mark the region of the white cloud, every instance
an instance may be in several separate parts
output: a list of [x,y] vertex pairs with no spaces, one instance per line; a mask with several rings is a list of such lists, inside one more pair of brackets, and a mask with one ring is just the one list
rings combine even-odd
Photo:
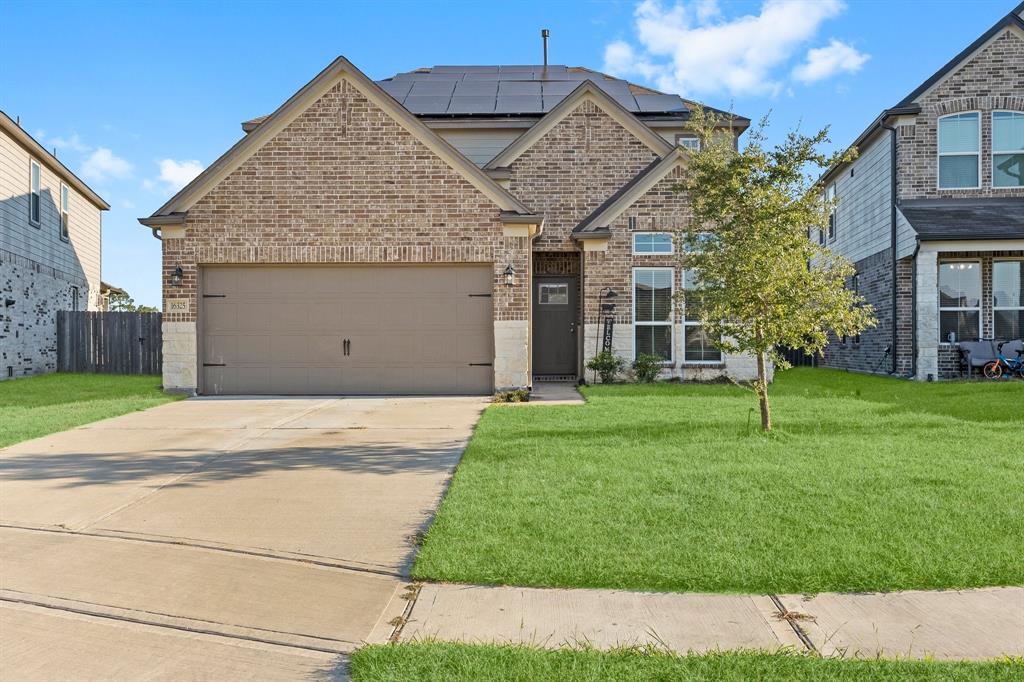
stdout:
[[126,178],[131,174],[133,167],[128,161],[113,154],[110,149],[99,147],[83,162],[81,170],[82,176],[89,180],[102,181],[112,178],[117,179]]
[[662,90],[687,94],[724,91],[736,95],[776,94],[784,89],[786,77],[778,71],[790,63],[794,55],[816,36],[823,22],[840,14],[845,7],[840,0],[764,0],[758,15],[750,14],[729,19],[724,19],[716,0],[697,0],[677,3],[669,7],[658,0],[644,0],[635,9],[636,46],[621,40],[607,45],[605,51],[605,70],[617,76],[640,76]]
[[91,147],[82,142],[78,134],[74,133],[69,138],[57,137],[53,137],[48,140],[49,145],[61,150],[67,149],[81,153],[86,153],[90,151]]
[[203,171],[203,166],[199,161],[193,160],[177,161],[173,159],[164,159],[159,161],[160,173],[159,179],[164,182],[172,189],[176,191],[182,188]]
[[809,50],[804,62],[793,69],[793,78],[806,83],[812,83],[828,78],[841,72],[856,73],[870,57],[851,46],[833,38],[828,46]]

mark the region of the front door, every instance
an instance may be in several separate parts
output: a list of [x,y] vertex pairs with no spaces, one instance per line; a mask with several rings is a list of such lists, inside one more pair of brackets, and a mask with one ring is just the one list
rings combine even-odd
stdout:
[[577,278],[571,277],[535,277],[533,288],[533,373],[540,375],[576,375],[577,368]]

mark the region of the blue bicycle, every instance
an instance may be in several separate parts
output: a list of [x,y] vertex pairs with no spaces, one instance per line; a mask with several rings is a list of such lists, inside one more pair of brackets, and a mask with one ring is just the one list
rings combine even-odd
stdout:
[[1015,359],[1008,358],[1002,351],[1003,345],[1008,342],[1002,342],[997,345],[997,358],[983,366],[983,373],[986,378],[991,379],[1009,378],[1014,376],[1024,379],[1024,356],[1019,350]]

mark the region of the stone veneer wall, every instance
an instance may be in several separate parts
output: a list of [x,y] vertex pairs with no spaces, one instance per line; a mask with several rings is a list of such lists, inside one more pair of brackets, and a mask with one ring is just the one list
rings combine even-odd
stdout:
[[[495,388],[528,386],[528,340],[530,245],[528,237],[504,237],[498,207],[344,79],[292,122],[189,209],[185,238],[163,240],[164,282],[178,265],[185,271],[182,287],[165,288],[164,299],[188,299],[189,312],[165,315],[164,384],[170,388],[194,390],[197,386],[195,336],[199,269],[202,264],[291,263],[492,263],[494,268]],[[522,274],[514,288],[503,284],[503,271],[510,264]]]
[[[98,307],[99,290],[90,290],[86,280],[0,249],[0,380],[57,371],[56,311],[75,309],[72,286],[78,288],[78,309],[84,310]],[[7,299],[13,301],[13,305],[6,306]]]
[[892,367],[891,357],[886,355],[886,350],[892,343],[893,320],[892,309],[892,291],[893,283],[891,257],[891,248],[877,253],[854,264],[858,274],[859,292],[873,308],[877,324],[860,335],[859,341],[854,337],[848,337],[845,341],[832,335],[824,353],[823,366],[854,371],[885,374],[890,372]]

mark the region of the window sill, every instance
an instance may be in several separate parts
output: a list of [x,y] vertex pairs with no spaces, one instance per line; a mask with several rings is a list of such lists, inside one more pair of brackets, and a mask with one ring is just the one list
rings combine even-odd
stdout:
[[723,361],[687,361],[682,363],[682,368],[710,368],[715,369],[720,368],[724,368],[727,364]]

